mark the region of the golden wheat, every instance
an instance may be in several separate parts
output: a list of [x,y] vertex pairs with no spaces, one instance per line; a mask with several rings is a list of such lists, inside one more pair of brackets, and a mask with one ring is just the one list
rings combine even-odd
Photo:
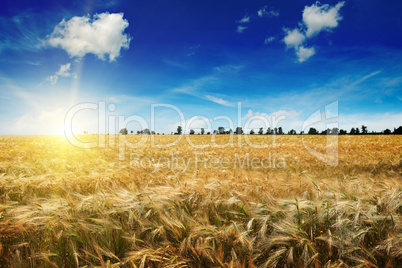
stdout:
[[[103,136],[107,142],[103,148],[83,149],[69,144],[63,136],[0,136],[0,266],[15,267],[265,267],[396,267],[402,263],[402,194],[401,165],[402,139],[398,136],[339,136],[339,163],[335,168],[318,160],[305,149],[301,136],[230,136],[192,135],[167,148],[162,146],[176,141],[177,136],[124,136],[125,141],[134,144],[145,138],[145,144],[137,149],[129,144],[123,150],[118,146],[122,136]],[[326,136],[304,136],[305,145],[324,153],[326,149]],[[86,142],[99,140],[98,136],[85,135],[78,138]],[[249,145],[269,144],[267,149]]]

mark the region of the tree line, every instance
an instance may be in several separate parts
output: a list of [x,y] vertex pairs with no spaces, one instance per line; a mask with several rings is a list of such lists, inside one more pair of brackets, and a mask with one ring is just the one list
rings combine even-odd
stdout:
[[[388,129],[378,132],[373,131],[369,132],[367,126],[363,125],[361,127],[351,128],[349,132],[347,130],[341,129],[335,127],[330,129],[319,131],[315,128],[311,127],[307,133],[301,131],[297,134],[296,130],[292,129],[286,133],[283,131],[282,127],[274,128],[267,128],[265,131],[262,127],[255,131],[251,129],[248,134],[243,131],[242,127],[237,127],[234,132],[231,128],[227,130],[223,127],[219,127],[217,130],[213,130],[212,134],[217,135],[229,135],[234,134],[238,135],[245,134],[255,135],[253,134],[264,135],[295,135],[299,134],[302,135],[306,134],[311,135],[369,135],[379,135],[402,134],[402,125],[392,131]],[[155,131],[151,131],[147,129],[135,132],[139,135],[143,134],[148,135],[156,135]],[[171,132],[172,135],[183,135],[183,130],[181,126],[178,126],[175,133]],[[201,128],[199,135],[210,135],[212,132],[205,132],[205,128]],[[127,135],[129,132],[125,127],[119,131],[120,134]],[[196,134],[194,130],[190,129],[189,135],[194,135]],[[134,135],[134,131],[131,130],[130,133]]]

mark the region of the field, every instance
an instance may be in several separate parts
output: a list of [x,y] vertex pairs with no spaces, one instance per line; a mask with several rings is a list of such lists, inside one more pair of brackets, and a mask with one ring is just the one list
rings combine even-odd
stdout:
[[[119,148],[119,136],[101,136],[105,141],[104,148],[85,149],[72,146],[63,136],[0,136],[0,267],[7,267],[297,267],[397,267],[402,265],[402,182],[401,173],[402,137],[393,135],[339,136],[339,161],[337,166],[326,165],[307,151],[300,136],[285,135],[275,137],[262,135],[244,136],[189,136],[172,146],[160,146],[174,141],[179,137],[165,135],[149,136],[129,135],[124,137],[133,143],[146,138],[141,148]],[[305,144],[317,151],[325,152],[326,136],[304,136]],[[98,136],[86,135],[78,138],[87,141],[98,141]],[[255,148],[257,144],[267,143],[269,148]]]

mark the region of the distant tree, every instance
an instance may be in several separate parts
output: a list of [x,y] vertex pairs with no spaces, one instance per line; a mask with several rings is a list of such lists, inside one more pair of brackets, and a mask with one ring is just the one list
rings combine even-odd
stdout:
[[204,135],[205,131],[204,128],[201,128],[201,135]]
[[300,135],[304,135],[304,131],[300,131]]
[[331,130],[330,134],[333,135],[338,135],[339,131],[339,129],[335,127]]
[[368,133],[367,128],[367,126],[363,125],[361,126],[362,134],[367,134]]
[[339,134],[340,135],[346,135],[347,133],[347,131],[342,129],[340,129]]
[[182,133],[182,128],[183,127],[179,126],[178,125],[177,130],[178,135],[181,135]]
[[296,135],[296,131],[293,129],[292,129],[287,133],[291,135]]
[[235,133],[235,134],[239,135],[243,134],[243,132],[242,127],[237,127]]
[[310,128],[308,132],[309,135],[317,135],[318,133],[318,131],[314,128]]
[[350,131],[350,135],[355,135],[356,133],[355,127],[354,129],[353,127]]
[[262,135],[263,133],[263,128],[261,127],[258,132],[259,135]]
[[356,128],[356,135],[360,135],[360,131],[359,128]]
[[396,129],[394,128],[393,134],[397,134],[401,135],[402,133],[402,126],[400,126]]
[[137,131],[138,136],[140,133],[140,131]]
[[151,134],[154,135],[155,135],[155,131],[151,131]]
[[192,129],[190,129],[190,135],[194,135],[195,133],[196,132]]
[[266,135],[268,135],[272,134],[271,131],[270,127],[268,127],[266,133]]
[[214,135],[218,134],[218,132],[219,131],[215,130],[213,132]]
[[283,135],[284,134],[283,131],[282,127],[279,127],[278,129],[278,133],[279,135]]
[[133,136],[134,131],[132,130],[130,131]]
[[147,135],[151,134],[150,130],[148,129],[144,129],[142,132],[142,134]]
[[221,134],[225,134],[225,128],[223,127],[218,127],[218,133]]
[[210,135],[212,133],[208,132],[207,131],[207,135]]
[[128,133],[127,129],[126,128],[122,128],[124,129],[121,129],[119,133],[121,133],[123,135],[127,135]]
[[255,133],[253,129],[250,130],[250,135],[254,135]]
[[386,135],[387,135],[391,134],[391,130],[390,129],[386,129],[382,132]]
[[230,132],[227,134],[233,134],[233,130],[231,129],[230,128],[228,132]]

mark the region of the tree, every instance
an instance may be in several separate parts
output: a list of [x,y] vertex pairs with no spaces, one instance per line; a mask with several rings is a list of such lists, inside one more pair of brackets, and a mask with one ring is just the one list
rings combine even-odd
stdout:
[[218,133],[221,134],[225,134],[225,128],[223,127],[219,127],[218,129]]
[[287,133],[291,135],[296,135],[296,131],[293,129],[292,129]]
[[356,128],[356,135],[359,135],[360,133],[360,132],[359,128]]
[[252,128],[250,131],[250,135],[254,135],[254,130]]
[[195,133],[196,132],[192,129],[190,129],[190,135],[194,135]]
[[354,129],[353,127],[350,131],[351,136],[352,135],[355,135],[356,133],[355,127]]
[[201,128],[201,135],[204,135],[205,131],[204,128]]
[[243,132],[242,127],[237,127],[235,133],[235,134],[239,135],[243,134]]
[[387,135],[391,134],[391,130],[389,129],[385,129],[383,133],[386,135]]
[[229,133],[227,134],[233,134],[233,130],[231,129],[229,129]]
[[130,131],[133,136],[134,131],[132,130]]
[[396,130],[394,127],[394,131],[393,134],[400,134],[398,135],[402,134],[402,126],[399,126]]
[[142,134],[147,135],[149,135],[151,133],[149,129],[144,129],[142,133]]
[[263,128],[261,127],[258,132],[259,135],[262,135],[263,133]]
[[362,132],[362,134],[367,134],[368,133],[367,128],[367,126],[363,125],[361,126]]
[[279,127],[278,129],[278,133],[279,135],[283,135],[284,134],[283,131],[282,127]]
[[178,125],[177,130],[178,135],[181,135],[182,133],[182,128],[183,127],[179,126]]
[[272,134],[271,131],[270,127],[268,127],[266,133],[266,135],[268,135]]
[[339,129],[335,127],[331,130],[331,133],[330,134],[334,135],[338,135],[338,133]]
[[127,135],[128,133],[127,129],[126,128],[122,128],[124,129],[121,129],[119,133],[121,133],[123,135]]
[[342,129],[340,129],[339,134],[340,135],[346,135],[347,133],[347,131]]
[[318,133],[318,131],[314,128],[310,128],[308,132],[309,135],[317,135]]

